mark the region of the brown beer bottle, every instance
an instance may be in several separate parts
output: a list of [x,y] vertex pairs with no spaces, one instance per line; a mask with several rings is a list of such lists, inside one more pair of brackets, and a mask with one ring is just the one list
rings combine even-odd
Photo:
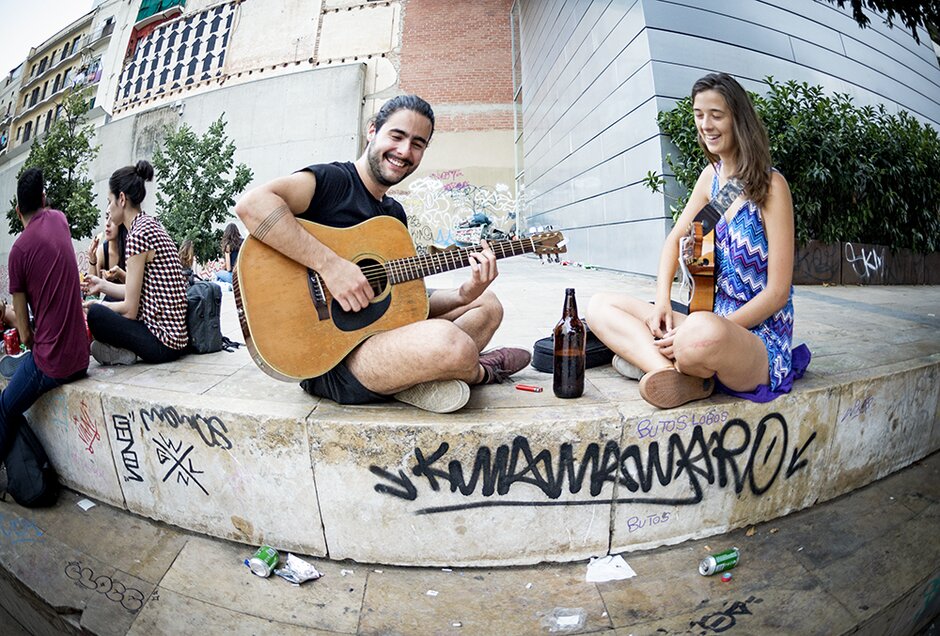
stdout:
[[574,398],[582,396],[584,387],[586,332],[584,323],[579,319],[574,288],[567,288],[562,317],[554,329],[553,335],[554,353],[553,386],[554,394],[560,398]]

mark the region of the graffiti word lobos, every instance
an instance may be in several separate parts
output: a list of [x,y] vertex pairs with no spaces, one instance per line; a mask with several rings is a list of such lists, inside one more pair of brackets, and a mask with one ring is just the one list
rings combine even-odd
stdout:
[[135,588],[126,587],[123,583],[105,575],[96,575],[91,568],[82,566],[80,562],[70,560],[65,567],[65,573],[67,577],[75,581],[78,586],[96,591],[112,601],[118,603],[130,613],[135,613],[143,606],[144,596],[141,591]]
[[169,426],[175,429],[182,426],[190,428],[198,433],[206,445],[210,447],[220,447],[227,450],[232,448],[232,444],[227,435],[227,427],[218,416],[204,417],[198,414],[192,415],[182,415],[173,407],[156,407],[149,409],[140,409],[141,422],[146,430],[150,433],[152,423],[158,422]]
[[[746,490],[760,497],[779,479],[788,479],[809,463],[803,455],[816,437],[815,431],[802,445],[791,447],[787,422],[780,413],[770,413],[754,427],[740,419],[732,419],[706,437],[702,427],[694,428],[687,440],[675,432],[663,443],[652,441],[645,448],[635,444],[621,448],[616,441],[588,444],[579,460],[575,459],[572,443],[564,443],[559,447],[557,461],[548,448],[534,453],[526,437],[517,436],[510,445],[501,445],[494,451],[485,446],[479,448],[469,472],[456,458],[446,462],[449,445],[445,442],[429,455],[417,447],[411,471],[416,478],[424,478],[432,491],[440,491],[442,483],[446,483],[450,492],[468,496],[478,492],[491,500],[418,509],[415,514],[429,514],[492,506],[590,505],[609,502],[685,506],[702,502],[704,485],[732,486],[737,495]],[[369,471],[387,482],[373,485],[376,492],[411,501],[418,499],[418,490],[411,478],[400,468],[397,475],[373,464]],[[515,484],[526,484],[540,490],[547,500],[503,500]],[[597,498],[608,481],[615,483],[636,495],[601,500]],[[687,481],[688,491],[684,496],[667,496],[653,491],[680,479]],[[593,499],[588,501],[557,501],[565,491],[578,494],[586,483]]]

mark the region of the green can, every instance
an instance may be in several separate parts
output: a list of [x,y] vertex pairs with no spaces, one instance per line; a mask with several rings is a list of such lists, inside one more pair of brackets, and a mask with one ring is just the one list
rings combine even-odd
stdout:
[[739,551],[735,546],[731,549],[708,556],[700,563],[699,570],[700,574],[704,576],[709,576],[733,568],[738,564],[739,558]]
[[243,561],[255,575],[265,578],[270,576],[273,570],[277,565],[279,561],[279,554],[273,547],[266,545],[262,545],[250,558]]

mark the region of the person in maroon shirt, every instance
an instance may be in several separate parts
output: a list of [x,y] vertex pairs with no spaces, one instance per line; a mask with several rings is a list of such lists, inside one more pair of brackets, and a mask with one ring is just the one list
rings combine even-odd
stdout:
[[[68,222],[63,212],[46,207],[42,172],[37,168],[29,168],[18,179],[17,196],[17,212],[24,229],[12,247],[8,261],[10,289],[14,306],[14,320],[20,339],[30,350],[16,358],[6,357],[17,362],[10,381],[0,395],[0,461],[5,458],[24,418],[24,414],[42,394],[54,388],[82,377],[86,374],[89,361],[89,345],[83,314],[78,265],[72,245]],[[30,323],[30,309],[33,319]]]

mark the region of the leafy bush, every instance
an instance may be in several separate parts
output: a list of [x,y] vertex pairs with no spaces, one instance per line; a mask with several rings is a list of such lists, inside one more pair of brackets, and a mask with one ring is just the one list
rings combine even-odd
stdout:
[[[921,124],[906,111],[890,115],[882,105],[857,107],[847,94],[824,95],[822,87],[789,81],[783,84],[767,77],[768,91],[764,96],[750,94],[756,108],[767,127],[774,164],[787,179],[793,196],[797,240],[802,244],[812,239],[828,242],[844,241],[888,245],[891,249],[910,248],[920,252],[937,251],[940,246],[940,137],[934,128]],[[677,158],[668,153],[666,161],[684,192],[671,207],[674,217],[681,211],[696,180],[706,162],[697,142],[690,97],[682,99],[673,110],[658,113],[661,132],[670,137],[678,150]],[[648,172],[646,185],[656,191],[666,183],[662,176]]]
[[232,218],[231,210],[237,196],[251,180],[252,172],[246,164],[234,164],[235,143],[226,136],[224,112],[201,137],[189,125],[184,124],[177,130],[165,129],[166,137],[154,153],[153,162],[161,188],[157,195],[158,216],[172,238],[179,244],[188,238],[193,241],[196,258],[203,263],[221,255],[220,243],[222,231],[216,226]]

